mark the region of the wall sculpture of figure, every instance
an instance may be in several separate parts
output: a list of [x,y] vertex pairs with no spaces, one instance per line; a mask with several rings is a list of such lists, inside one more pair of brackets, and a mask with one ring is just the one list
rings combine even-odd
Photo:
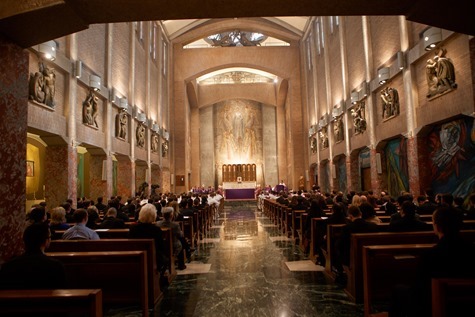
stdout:
[[127,127],[128,121],[127,110],[123,109],[122,109],[116,117],[116,137],[125,140],[127,135]]
[[145,144],[145,130],[146,132],[145,125],[143,124],[139,124],[136,129],[136,138],[137,146],[141,148],[144,148]]
[[454,66],[451,60],[445,56],[447,52],[445,48],[440,48],[435,51],[435,57],[427,60],[426,67],[426,78],[428,86],[428,90],[427,97],[430,98],[436,95],[445,93],[451,91],[457,87],[455,80],[455,71]]
[[98,128],[97,115],[98,117],[98,98],[91,89],[88,95],[83,103],[83,122],[84,124]]
[[335,143],[339,143],[339,142],[343,141],[344,137],[343,117],[342,115],[341,115],[337,117],[336,117],[333,125],[334,131]]
[[382,102],[382,115],[383,119],[388,119],[395,116],[399,115],[399,99],[398,92],[395,88],[387,87],[382,90],[380,94]]
[[323,127],[322,126],[322,130],[319,133],[320,138],[320,142],[322,149],[328,148],[329,144],[328,135],[327,126]]
[[166,157],[168,153],[169,147],[168,141],[166,139],[162,144],[162,157]]
[[39,63],[39,71],[34,74],[30,73],[29,86],[29,99],[46,105],[54,109],[55,104],[54,100],[55,90],[55,84],[56,76],[54,68],[47,67],[43,63]]
[[159,138],[158,134],[154,133],[153,133],[151,137],[151,151],[155,153],[159,151]]
[[355,131],[355,134],[359,134],[364,132],[366,130],[365,109],[365,105],[364,101],[361,101],[357,103],[353,109],[351,109],[351,114],[353,118],[353,122]]
[[310,145],[311,151],[314,155],[317,151],[317,141],[316,137],[312,136],[310,139]]

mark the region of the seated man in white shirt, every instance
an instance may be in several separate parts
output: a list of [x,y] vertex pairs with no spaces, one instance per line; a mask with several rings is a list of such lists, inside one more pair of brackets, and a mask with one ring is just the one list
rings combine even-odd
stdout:
[[86,209],[81,208],[74,211],[73,218],[76,224],[64,232],[62,236],[62,240],[99,240],[100,238],[98,234],[93,230],[87,227],[86,224],[88,220],[88,214]]

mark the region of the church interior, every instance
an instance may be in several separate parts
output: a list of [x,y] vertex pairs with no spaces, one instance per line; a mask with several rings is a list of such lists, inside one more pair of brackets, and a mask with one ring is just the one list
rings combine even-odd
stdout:
[[204,187],[226,191],[224,206],[198,244],[188,269],[178,274],[157,306],[146,312],[135,307],[103,311],[105,316],[224,316],[370,316],[365,306],[328,277],[324,267],[308,262],[312,259],[274,222],[272,208],[258,207],[256,192],[283,182],[291,190],[309,191],[318,187],[322,193],[360,191],[384,192],[395,198],[407,191],[416,197],[430,188],[437,193],[448,193],[466,199],[475,192],[475,21],[468,1],[455,1],[441,5],[432,1],[310,1],[213,1],[51,0],[27,1],[5,0],[0,5],[0,185],[0,264],[20,252],[26,212],[34,205],[44,201],[50,209],[71,198],[73,205],[82,198],[121,196],[124,201],[144,192],[187,193]]

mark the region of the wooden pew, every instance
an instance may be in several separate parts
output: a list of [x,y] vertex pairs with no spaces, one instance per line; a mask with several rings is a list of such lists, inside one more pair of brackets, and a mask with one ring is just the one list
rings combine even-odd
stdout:
[[60,313],[66,314],[70,312],[84,313],[86,315],[92,317],[103,317],[102,300],[102,289],[57,289],[55,290],[0,290],[0,315],[5,316],[10,316],[14,314],[31,314],[32,317],[39,314]]
[[301,251],[305,254],[307,250],[305,249],[308,249],[304,246],[308,243],[309,246],[311,241],[307,239],[305,230],[306,230],[305,226],[306,226],[308,216],[308,212],[305,212],[301,214],[300,220],[299,222],[300,228],[298,231],[297,229],[299,241],[299,247]]
[[[346,272],[348,276],[348,282],[345,290],[353,301],[357,303],[363,302],[363,247],[373,245],[416,244],[422,244],[435,243],[439,240],[433,231],[422,231],[418,232],[402,232],[394,233],[390,232],[364,233],[352,234],[350,250],[350,262],[348,267],[344,266]],[[461,236],[471,241],[475,241],[475,230],[461,230]]]
[[50,245],[47,251],[50,253],[55,252],[86,252],[109,251],[147,251],[147,268],[149,303],[149,307],[153,308],[164,295],[160,289],[160,273],[157,266],[155,243],[153,239],[102,239],[100,240],[57,240],[51,241]]
[[324,240],[323,239],[324,235],[326,235],[327,231],[327,217],[323,218],[311,218],[311,227],[310,248],[310,252],[309,257],[314,263],[317,259],[320,249],[324,252],[324,256],[327,256],[326,252],[327,248],[321,248],[323,244]]
[[148,289],[147,266],[147,251],[103,251],[101,252],[61,252],[45,253],[50,257],[54,258],[62,262],[65,267],[67,283],[72,288],[102,288],[104,305],[116,306],[131,305],[140,305],[142,312],[142,316],[148,316]]
[[169,228],[164,228],[162,227],[161,229],[163,233],[164,237],[164,243],[166,251],[167,256],[168,254],[169,262],[168,264],[169,268],[169,281],[171,284],[171,281],[175,278],[177,274],[175,266],[176,260],[173,249],[173,233],[171,229]]
[[300,224],[300,219],[302,214],[306,212],[306,210],[291,210],[291,237],[292,239],[294,244],[295,244],[300,241],[299,240],[299,235],[298,230],[300,230],[301,229]]
[[364,307],[365,317],[369,317],[373,315],[374,309],[374,304],[377,302],[384,305],[390,302],[394,286],[398,284],[410,285],[416,277],[417,271],[417,266],[421,255],[429,249],[433,247],[434,243],[429,244],[407,244],[381,245],[363,246],[363,269]]
[[473,313],[473,304],[475,301],[475,279],[438,278],[432,278],[432,317],[440,317],[463,316],[472,311]]

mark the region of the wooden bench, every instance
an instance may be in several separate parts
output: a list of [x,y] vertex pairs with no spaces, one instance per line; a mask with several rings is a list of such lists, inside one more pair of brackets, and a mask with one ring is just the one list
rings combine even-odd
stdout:
[[432,317],[440,317],[463,316],[472,311],[473,314],[473,305],[475,301],[475,279],[438,278],[432,278]]
[[60,261],[64,264],[68,286],[72,288],[98,288],[103,290],[103,304],[109,306],[140,305],[142,312],[142,316],[148,316],[148,289],[147,266],[147,251],[103,251],[101,252],[61,252],[45,253],[50,257],[54,258]]
[[381,245],[363,246],[363,269],[364,307],[365,317],[373,316],[374,311],[374,307],[377,302],[383,307],[391,301],[392,291],[397,284],[409,285],[415,280],[417,273],[417,267],[421,255],[429,249],[433,247],[433,243],[429,244],[409,244]]
[[300,220],[302,216],[302,214],[306,212],[306,210],[291,210],[291,225],[290,223],[291,229],[291,237],[294,244],[297,244],[299,241],[299,232],[297,232],[301,229],[300,224]]
[[99,240],[57,240],[51,241],[50,245],[47,251],[50,253],[55,252],[86,252],[109,251],[147,251],[147,271],[148,283],[149,307],[153,308],[163,296],[163,294],[160,288],[160,273],[157,266],[155,243],[153,239],[103,239]]
[[164,243],[165,249],[169,259],[169,264],[168,262],[170,276],[169,274],[169,281],[171,284],[171,281],[175,278],[177,274],[175,266],[176,260],[173,249],[173,233],[171,229],[169,228],[161,228],[162,231],[164,236]]
[[[437,236],[431,231],[420,231],[416,232],[400,232],[394,233],[390,232],[364,233],[352,234],[351,238],[350,253],[350,262],[348,267],[344,266],[346,272],[348,276],[348,282],[345,290],[353,301],[357,303],[363,302],[363,247],[373,245],[418,244],[425,244],[436,243],[438,240]],[[461,230],[461,236],[471,241],[475,241],[475,230]]]
[[34,316],[39,314],[62,313],[66,314],[72,312],[83,313],[91,317],[103,317],[102,300],[102,289],[57,289],[55,290],[0,290],[0,315],[5,316],[10,316],[13,314],[30,314]]

